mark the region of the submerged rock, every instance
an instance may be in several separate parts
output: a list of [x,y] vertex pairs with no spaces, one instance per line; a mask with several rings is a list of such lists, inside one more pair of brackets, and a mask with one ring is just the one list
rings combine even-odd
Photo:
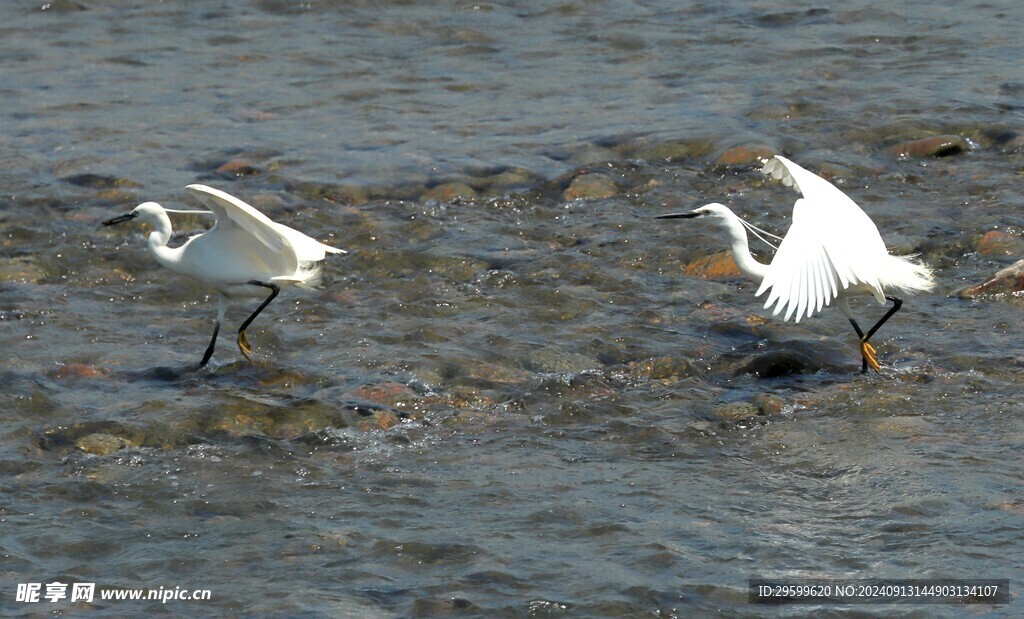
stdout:
[[414,392],[408,385],[398,382],[380,382],[382,383],[365,384],[357,388],[352,394],[356,397],[377,404],[381,404],[389,406],[401,406],[420,399],[419,395]]
[[772,378],[795,374],[804,374],[816,372],[819,368],[815,366],[810,357],[798,351],[792,350],[777,350],[754,356],[744,360],[734,371],[734,375],[751,374],[761,378]]
[[451,202],[460,198],[471,198],[476,197],[477,193],[473,188],[462,182],[447,182],[435,186],[427,190],[421,197],[421,201],[428,201],[432,200],[440,202]]
[[993,230],[983,234],[977,241],[975,245],[978,252],[984,255],[1004,255],[1011,256],[1024,254],[1024,239],[1020,236],[997,230]]
[[940,135],[921,139],[902,142],[889,147],[887,151],[896,157],[910,158],[943,157],[961,153],[969,150],[969,143],[962,137],[955,135]]
[[735,421],[752,417],[758,416],[758,412],[755,406],[748,402],[731,402],[714,407],[712,415],[720,419]]
[[89,173],[81,173],[61,178],[61,180],[75,186],[96,189],[135,188],[141,188],[140,184],[125,178]]
[[89,364],[77,363],[72,362],[70,363],[59,363],[56,368],[47,371],[45,375],[49,378],[56,380],[60,380],[80,378],[93,379],[110,379],[111,373],[109,369]]
[[714,144],[711,140],[700,138],[686,140],[674,140],[641,146],[634,153],[634,158],[643,160],[653,163],[674,163],[688,158],[693,159],[702,157],[712,149]]
[[36,437],[37,444],[42,450],[60,452],[72,448],[95,455],[107,455],[125,447],[143,445],[147,442],[146,431],[110,421],[92,421],[44,429]]
[[715,164],[725,166],[758,165],[771,158],[778,150],[768,145],[760,144],[735,145],[728,149],[715,159]]
[[813,339],[792,339],[780,342],[768,341],[757,342],[739,347],[725,357],[729,362],[724,370],[735,376],[750,374],[762,379],[779,377],[795,374],[811,374],[823,371],[834,373],[846,373],[859,368],[859,359],[856,355],[856,349],[852,346],[848,349],[839,347],[832,338],[817,338]]
[[592,145],[588,144],[575,151],[568,159],[573,163],[579,165],[586,165],[604,162],[613,161],[620,159],[620,155],[615,150],[596,145]]
[[671,357],[665,356],[647,359],[630,363],[627,367],[630,375],[634,380],[666,380],[692,376],[698,373],[692,360],[682,357]]
[[516,167],[509,167],[494,172],[488,175],[484,179],[484,186],[492,193],[498,193],[511,190],[522,190],[530,188],[542,181],[542,177],[528,169]]
[[122,437],[104,433],[96,433],[81,437],[75,441],[75,446],[80,450],[98,456],[104,456],[129,446],[131,444]]
[[288,189],[304,200],[320,200],[335,204],[358,206],[366,203],[370,200],[371,192],[369,188],[357,185],[335,184],[316,183],[297,181],[289,181]]
[[784,409],[784,402],[780,397],[767,393],[760,393],[750,401],[729,402],[715,407],[712,413],[717,418],[733,421],[755,417],[765,417],[778,414]]
[[236,177],[249,176],[259,174],[259,170],[254,164],[247,160],[242,158],[234,158],[222,164],[216,168],[215,173],[227,177]]
[[529,353],[529,367],[540,372],[556,372],[578,373],[601,366],[597,360],[585,355],[556,348],[545,348]]
[[685,275],[707,279],[738,276],[741,274],[730,251],[723,251],[696,259],[684,266],[682,271]]
[[374,410],[368,415],[358,421],[355,426],[359,431],[368,432],[376,430],[387,430],[399,424],[401,421],[400,417],[394,412],[385,410]]
[[999,271],[990,279],[980,284],[967,287],[954,292],[951,296],[966,299],[971,299],[989,296],[1003,295],[1024,290],[1024,260],[1021,260]]
[[649,146],[642,148],[635,153],[636,158],[651,162],[676,162],[692,156],[693,150],[690,145],[682,142],[666,142]]
[[532,373],[520,368],[481,361],[459,367],[459,374],[463,374],[470,379],[490,384],[522,385],[532,378]]
[[32,257],[22,256],[23,257],[7,258],[0,259],[0,282],[15,282],[36,284],[40,283],[45,278],[46,274],[42,268],[36,262]]
[[783,409],[785,404],[783,400],[778,396],[766,393],[761,393],[754,397],[752,402],[756,407],[759,415],[768,416],[780,413]]
[[584,173],[575,177],[563,193],[563,199],[567,201],[582,199],[599,199],[611,197],[617,193],[618,189],[614,181],[606,175],[598,173]]
[[449,599],[421,598],[415,600],[412,605],[411,617],[425,617],[482,615],[482,609],[468,600],[461,598],[454,597]]

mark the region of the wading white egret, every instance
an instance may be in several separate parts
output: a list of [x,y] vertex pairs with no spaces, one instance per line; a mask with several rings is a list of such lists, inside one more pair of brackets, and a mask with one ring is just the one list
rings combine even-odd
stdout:
[[[900,309],[903,300],[887,292],[906,294],[929,291],[935,286],[932,270],[911,256],[896,256],[889,253],[875,225],[856,203],[831,183],[781,156],[775,156],[764,165],[762,172],[788,186],[792,186],[803,196],[794,203],[791,227],[783,238],[767,233],[740,218],[724,205],[712,203],[688,212],[663,215],[658,219],[710,217],[727,231],[737,268],[748,278],[759,284],[755,297],[770,291],[763,307],[774,307],[773,316],[785,311],[784,320],[810,317],[834,301],[851,323],[859,338],[863,372],[880,369],[875,350],[869,341],[882,325]],[[871,295],[882,305],[888,299],[894,305],[865,333],[854,319],[848,300],[851,296]],[[764,264],[755,259],[749,251],[747,230],[770,245],[765,235],[781,241],[770,264]]]
[[[321,263],[327,254],[343,254],[348,252],[324,244],[296,230],[271,220],[258,210],[237,198],[217,189],[194,183],[185,188],[207,207],[210,211],[181,211],[166,209],[156,202],[142,203],[130,212],[103,222],[107,226],[136,219],[155,228],[148,236],[148,248],[160,264],[169,269],[203,282],[220,293],[217,318],[213,335],[199,366],[205,366],[213,354],[221,324],[231,300],[267,296],[262,303],[240,326],[236,340],[239,349],[248,360],[252,352],[245,330],[280,292],[281,288],[291,285],[312,286],[318,281]],[[202,213],[214,215],[216,221],[212,228],[188,239],[178,247],[167,246],[173,231],[168,213]]]

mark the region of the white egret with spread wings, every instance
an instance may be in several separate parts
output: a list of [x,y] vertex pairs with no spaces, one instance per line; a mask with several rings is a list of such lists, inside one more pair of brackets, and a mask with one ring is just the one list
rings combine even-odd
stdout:
[[[148,249],[162,266],[205,283],[220,293],[217,318],[213,335],[199,366],[205,366],[212,356],[221,324],[232,300],[267,296],[263,302],[239,327],[236,343],[247,360],[253,354],[245,331],[252,322],[274,299],[283,287],[292,285],[307,286],[315,285],[319,278],[321,261],[329,254],[345,254],[344,250],[331,247],[287,226],[274,222],[252,206],[225,192],[201,184],[192,184],[185,189],[207,207],[210,211],[183,211],[167,209],[154,202],[142,203],[130,212],[103,222],[107,226],[136,219],[151,225],[153,230],[148,237]],[[212,228],[187,240],[181,246],[169,247],[173,228],[168,213],[201,213],[213,215],[216,221]]]
[[[710,217],[727,231],[737,268],[748,278],[759,284],[755,297],[768,293],[764,308],[774,307],[773,316],[785,312],[783,320],[808,318],[834,302],[853,325],[859,338],[863,372],[880,369],[875,349],[868,341],[887,320],[901,308],[902,300],[894,294],[912,294],[931,290],[935,284],[931,269],[911,256],[897,256],[889,253],[874,223],[855,202],[828,181],[781,156],[776,156],[767,161],[762,171],[770,177],[796,189],[803,196],[794,203],[791,226],[779,244],[770,265],[759,262],[749,252],[747,229],[764,241],[769,234],[738,217],[725,205],[714,203],[686,212],[663,215],[659,219]],[[869,330],[863,331],[853,316],[848,300],[853,296],[872,296],[882,304],[889,300],[894,304]]]

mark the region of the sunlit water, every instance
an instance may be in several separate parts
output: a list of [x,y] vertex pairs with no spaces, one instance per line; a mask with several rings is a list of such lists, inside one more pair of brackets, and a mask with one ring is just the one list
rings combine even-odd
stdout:
[[[810,608],[749,606],[748,578],[1007,578],[1019,594],[1022,532],[1021,304],[1007,299],[965,301],[947,295],[1015,261],[1021,252],[1024,16],[1015,2],[889,3],[545,2],[541,3],[285,2],[164,3],[83,1],[0,5],[0,227],[0,423],[2,598],[4,616],[120,616],[164,610],[194,616],[800,616]],[[754,165],[717,165],[716,157],[736,144],[764,144],[836,179],[875,219],[889,245],[933,264],[940,283],[935,293],[912,298],[875,338],[885,370],[861,377],[852,329],[835,309],[797,325],[767,320],[749,284],[737,278],[686,276],[684,266],[723,248],[720,232],[699,221],[654,221],[654,215],[719,200],[774,232],[784,232],[795,193],[763,182]],[[100,229],[99,222],[148,199],[180,208],[186,184],[201,181],[241,196],[274,217],[353,253],[329,260],[319,292],[286,291],[250,329],[256,362],[242,360],[226,327],[211,369],[196,371],[217,310],[209,290],[161,270],[146,252],[141,226]],[[98,588],[210,588],[206,602],[14,602],[17,583],[94,582]],[[1015,597],[1009,607],[829,607],[836,616],[1014,616],[1024,609]],[[938,134],[966,137],[970,150],[942,158],[897,157],[891,144]],[[609,198],[566,202],[562,194],[573,173],[604,173],[617,187]],[[474,187],[477,197],[431,200],[427,191],[454,180]],[[854,308],[868,325],[885,309],[865,300]],[[176,217],[178,228],[195,233],[204,221]],[[656,147],[681,144],[685,154],[661,157]],[[751,366],[783,376],[758,378]]]

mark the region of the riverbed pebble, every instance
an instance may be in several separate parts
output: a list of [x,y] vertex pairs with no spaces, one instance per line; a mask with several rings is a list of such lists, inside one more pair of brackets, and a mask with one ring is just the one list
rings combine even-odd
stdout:
[[591,172],[578,175],[574,177],[562,195],[563,199],[567,201],[586,199],[601,199],[610,197],[619,192],[615,182],[609,176],[599,173]]
[[439,184],[429,189],[419,198],[423,201],[434,201],[448,203],[460,198],[463,199],[476,197],[477,193],[474,189],[464,182],[455,181]]
[[127,441],[121,437],[103,433],[94,433],[80,438],[75,442],[75,446],[80,450],[98,456],[104,456],[124,448],[129,445]]
[[981,235],[976,242],[976,248],[979,253],[988,256],[1018,256],[1024,254],[1024,238],[1019,235],[1000,230],[991,230]]
[[891,146],[886,150],[892,155],[903,158],[945,157],[965,152],[970,149],[969,143],[963,138],[957,135],[940,135],[930,137],[901,142]]
[[731,147],[726,150],[715,159],[715,164],[723,166],[734,166],[757,165],[761,164],[765,161],[773,156],[779,150],[770,146],[762,144],[745,144]]

